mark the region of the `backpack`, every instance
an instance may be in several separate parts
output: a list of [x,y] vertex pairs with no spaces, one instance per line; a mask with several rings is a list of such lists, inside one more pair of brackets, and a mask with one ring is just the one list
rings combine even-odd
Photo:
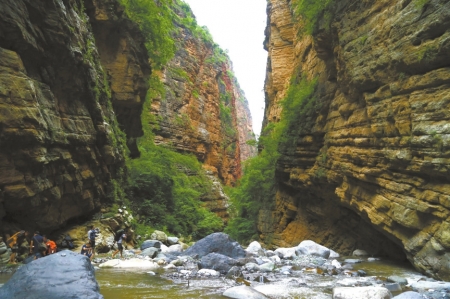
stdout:
[[65,239],[68,248],[70,249],[74,249],[74,245],[72,241],[72,237],[71,239],[70,235],[66,235],[64,241]]
[[123,234],[124,234],[125,230],[123,229],[118,229],[120,230],[116,231],[114,238],[114,241],[117,242],[118,242]]

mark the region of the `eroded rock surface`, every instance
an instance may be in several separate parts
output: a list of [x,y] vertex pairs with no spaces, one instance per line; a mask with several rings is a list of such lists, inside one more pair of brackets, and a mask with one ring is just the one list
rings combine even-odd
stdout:
[[306,79],[309,83],[316,80],[311,108],[296,122],[295,144],[282,147],[283,154],[277,165],[278,188],[275,210],[261,211],[259,225],[263,239],[272,240],[273,245],[289,247],[305,239],[311,239],[344,254],[349,254],[355,249],[364,249],[370,254],[382,254],[400,258],[404,253],[416,268],[440,279],[450,279],[449,161],[447,156],[450,149],[448,123],[450,71],[448,67],[448,53],[450,49],[450,2],[441,0],[420,1],[334,1],[331,9],[333,13],[330,30],[326,29],[320,16],[313,34],[295,34],[301,25],[293,16],[292,2],[285,0],[271,0],[268,4],[269,19],[266,42],[269,58],[266,86],[267,101],[265,123],[279,120],[281,113],[279,102],[287,92],[290,77]]

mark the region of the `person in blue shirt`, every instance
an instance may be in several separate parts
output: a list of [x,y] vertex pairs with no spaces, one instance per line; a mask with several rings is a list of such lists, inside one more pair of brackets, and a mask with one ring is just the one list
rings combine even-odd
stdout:
[[93,254],[93,250],[91,245],[89,241],[88,243],[84,244],[81,249],[81,254],[87,256],[92,262]]
[[40,246],[43,242],[43,237],[41,236],[39,231],[35,231],[35,232],[32,238],[31,237],[30,248],[30,255],[31,253],[34,255],[34,259],[36,259],[43,256],[43,255],[41,252],[43,247],[41,246]]

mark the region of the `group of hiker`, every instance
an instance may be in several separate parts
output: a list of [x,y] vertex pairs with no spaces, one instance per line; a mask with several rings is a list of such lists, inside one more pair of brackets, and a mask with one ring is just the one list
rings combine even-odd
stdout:
[[[25,238],[29,243],[29,256],[33,256],[33,259],[35,259],[56,253],[58,251],[57,244],[45,235],[41,235],[39,231],[35,231],[30,239],[30,233],[24,231],[20,231],[11,236],[7,236],[6,244],[11,249],[10,264],[16,264],[16,259],[19,252],[19,246]],[[98,228],[91,226],[88,232],[88,242],[82,245],[81,254],[86,255],[91,261],[95,254],[96,238],[100,232]],[[113,258],[120,252],[121,259],[123,256],[123,243],[126,242],[127,235],[125,230],[121,229],[115,233],[113,246],[116,242],[118,249],[111,254]],[[70,250],[74,247],[70,240],[64,239],[66,245],[69,243],[73,246],[67,246]]]
[[[56,243],[48,238],[44,235],[40,235],[39,231],[35,231],[29,242],[30,246],[29,253],[34,256],[34,259],[51,254],[56,253],[57,249]],[[7,236],[6,242],[7,246],[11,249],[11,253],[9,262],[12,264],[16,264],[16,258],[19,252],[19,246],[22,242],[24,238],[28,240],[30,234],[23,230],[16,233],[11,236]]]

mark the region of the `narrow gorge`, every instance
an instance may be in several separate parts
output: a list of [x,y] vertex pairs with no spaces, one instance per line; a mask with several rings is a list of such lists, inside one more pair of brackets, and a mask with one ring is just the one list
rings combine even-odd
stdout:
[[446,0],[267,0],[267,25],[262,46],[268,51],[263,128],[258,140],[253,132],[249,103],[233,71],[233,65],[226,52],[215,43],[207,28],[199,26],[188,4],[181,0],[5,0],[0,3],[0,203],[0,233],[2,237],[21,230],[38,230],[57,235],[81,227],[83,238],[86,222],[97,221],[112,231],[121,226],[129,228],[135,238],[157,228],[194,241],[222,230],[240,242],[261,241],[267,249],[291,247],[309,239],[330,248],[344,256],[359,248],[374,256],[409,262],[419,271],[440,280],[450,280],[450,59],[450,2]]

